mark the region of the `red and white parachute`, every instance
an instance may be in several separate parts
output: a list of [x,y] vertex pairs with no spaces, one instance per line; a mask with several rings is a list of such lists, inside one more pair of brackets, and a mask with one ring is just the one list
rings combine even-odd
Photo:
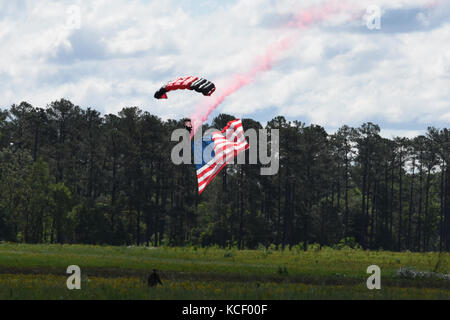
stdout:
[[167,84],[162,87],[155,93],[154,97],[157,99],[167,99],[167,92],[183,89],[194,90],[201,93],[205,96],[209,96],[216,90],[215,85],[211,82],[205,79],[192,76],[186,76],[184,77],[180,77],[176,79],[171,81]]

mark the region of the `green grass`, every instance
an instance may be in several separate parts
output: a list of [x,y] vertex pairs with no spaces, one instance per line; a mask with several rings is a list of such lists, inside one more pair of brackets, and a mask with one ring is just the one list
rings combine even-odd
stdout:
[[[450,280],[436,278],[406,279],[397,276],[398,268],[407,267],[422,271],[434,271],[439,255],[435,253],[420,253],[353,250],[349,249],[337,250],[329,249],[302,251],[297,249],[280,251],[270,250],[228,250],[213,248],[168,248],[124,247],[68,245],[32,245],[0,244],[0,299],[450,299]],[[81,290],[70,291],[66,287],[66,268],[70,265],[80,265],[83,278]],[[381,267],[381,290],[368,290],[365,284],[368,277],[366,270],[372,263]],[[143,281],[152,268],[159,269],[164,283],[163,287],[148,289]],[[449,274],[450,254],[442,254],[438,273]]]

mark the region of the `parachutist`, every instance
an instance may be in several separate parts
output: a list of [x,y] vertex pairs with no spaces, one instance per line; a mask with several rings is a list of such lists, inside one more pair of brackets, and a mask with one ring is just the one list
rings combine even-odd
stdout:
[[151,287],[157,286],[158,284],[162,285],[162,282],[158,274],[156,269],[153,269],[153,270],[152,274],[149,275],[148,280],[148,286]]
[[184,125],[186,129],[186,131],[187,129],[189,133],[191,133],[193,128],[192,125],[191,120],[189,119],[184,119]]

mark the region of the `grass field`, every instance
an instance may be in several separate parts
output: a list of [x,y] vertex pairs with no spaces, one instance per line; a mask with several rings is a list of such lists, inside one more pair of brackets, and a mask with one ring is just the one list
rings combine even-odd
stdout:
[[[442,254],[439,261],[439,253],[424,253],[369,251],[347,249],[337,250],[326,248],[310,250],[306,252],[296,249],[280,251],[270,250],[229,250],[213,248],[166,248],[93,246],[71,245],[32,245],[0,244],[0,299],[287,299],[450,299],[450,254]],[[66,270],[69,265],[77,265],[81,268],[82,278],[81,290],[68,290],[66,286],[67,275]],[[367,290],[366,281],[369,276],[366,272],[367,267],[374,264],[381,268],[381,290]],[[160,270],[163,286],[147,288],[145,281],[152,268]],[[399,273],[400,268],[407,271]]]

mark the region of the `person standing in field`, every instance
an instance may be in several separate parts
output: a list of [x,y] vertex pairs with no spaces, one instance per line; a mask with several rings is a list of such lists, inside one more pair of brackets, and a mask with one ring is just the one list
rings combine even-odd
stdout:
[[157,272],[157,269],[153,269],[153,270],[152,274],[149,275],[148,280],[148,286],[150,287],[154,287],[158,285],[158,284],[162,285],[162,282]]

